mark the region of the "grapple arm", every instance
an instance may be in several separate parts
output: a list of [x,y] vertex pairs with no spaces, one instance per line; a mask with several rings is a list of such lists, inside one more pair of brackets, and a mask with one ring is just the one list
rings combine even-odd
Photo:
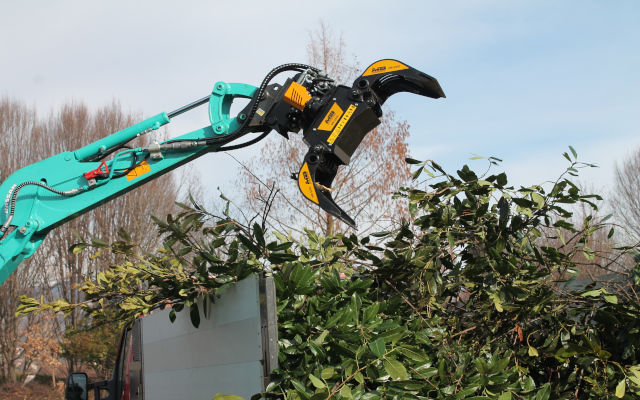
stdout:
[[309,145],[309,149],[295,178],[304,197],[354,228],[357,223],[332,199],[331,186],[340,166],[349,164],[351,157],[366,135],[379,124],[382,113],[381,105],[392,95],[399,92],[409,92],[436,99],[445,96],[436,79],[396,60],[386,59],[371,64],[360,77],[356,78],[352,86],[333,86],[323,92],[308,87],[314,80],[307,77],[301,80],[302,84],[293,81],[286,84],[283,90],[284,103],[289,104],[289,117],[301,122],[305,142]]

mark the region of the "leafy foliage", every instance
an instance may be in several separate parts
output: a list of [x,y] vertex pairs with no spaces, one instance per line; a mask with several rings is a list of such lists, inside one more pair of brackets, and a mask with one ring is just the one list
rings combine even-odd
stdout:
[[110,379],[116,361],[118,345],[120,337],[120,331],[118,324],[110,323],[92,324],[89,319],[75,329],[67,329],[61,343],[61,353],[67,358],[71,358],[78,361],[81,365],[90,367],[94,370],[97,377],[101,379]]
[[[260,225],[242,226],[227,216],[215,217],[200,208],[183,205],[184,213],[157,222],[166,242],[156,255],[139,255],[126,239],[111,245],[112,250],[126,252],[127,261],[82,286],[89,300],[81,305],[98,317],[114,307],[124,321],[168,303],[177,309],[194,306],[197,296],[214,296],[235,281],[257,271],[272,270],[277,289],[280,351],[280,369],[275,371],[268,389],[269,395],[292,399],[478,399],[635,398],[640,392],[640,330],[638,289],[640,274],[638,266],[605,281],[580,283],[571,278],[576,272],[575,254],[592,251],[586,247],[589,236],[610,226],[589,219],[574,227],[571,207],[583,204],[593,208],[599,196],[582,194],[570,178],[582,167],[573,151],[565,156],[571,162],[566,174],[550,184],[516,188],[509,186],[505,173],[479,176],[465,165],[453,176],[431,161],[407,160],[415,166],[415,187],[401,190],[398,201],[407,201],[411,219],[394,230],[360,238],[353,234],[324,237],[307,230],[304,243],[277,235],[271,240]],[[45,304],[23,297],[21,312],[46,309],[65,311],[76,305],[63,303]],[[622,254],[638,251],[637,245],[616,248]],[[550,246],[550,238],[568,245]],[[492,167],[500,160],[488,158]],[[573,240],[562,240],[569,233]]]

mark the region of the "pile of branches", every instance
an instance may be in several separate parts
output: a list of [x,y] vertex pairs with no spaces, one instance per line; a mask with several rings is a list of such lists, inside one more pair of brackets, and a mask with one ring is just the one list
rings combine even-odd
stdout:
[[[264,396],[291,399],[483,399],[636,398],[640,393],[640,314],[638,292],[640,273],[636,257],[638,246],[614,231],[614,226],[589,214],[578,222],[573,214],[581,206],[595,212],[598,195],[584,195],[570,179],[581,165],[572,154],[565,154],[571,165],[560,178],[545,185],[515,188],[508,185],[505,173],[478,175],[466,166],[451,175],[434,162],[408,161],[415,166],[413,188],[404,188],[396,197],[406,204],[411,217],[394,230],[363,237],[345,233],[326,238],[308,230],[304,241],[268,232],[258,223],[241,224],[229,215],[228,207],[221,215],[212,215],[196,204],[184,205],[182,213],[156,221],[164,244],[155,254],[142,254],[124,231],[116,243],[95,242],[77,245],[74,249],[104,247],[126,256],[126,261],[85,282],[81,288],[86,300],[76,305],[62,300],[47,304],[23,296],[20,312],[84,308],[97,321],[107,315],[126,323],[157,308],[172,307],[171,319],[184,308],[189,310],[194,325],[199,325],[198,299],[205,295],[214,298],[238,280],[255,273],[272,273],[278,290],[279,365]],[[606,236],[609,246],[594,248],[592,238]],[[490,157],[487,161],[494,169],[499,160]],[[612,244],[615,239],[628,245]],[[594,275],[594,266],[603,272]]]

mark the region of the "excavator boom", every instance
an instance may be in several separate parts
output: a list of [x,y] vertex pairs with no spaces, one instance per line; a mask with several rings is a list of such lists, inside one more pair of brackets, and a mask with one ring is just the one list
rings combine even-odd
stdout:
[[[366,134],[379,124],[384,102],[393,94],[405,91],[433,98],[445,97],[437,80],[397,60],[386,59],[372,63],[351,87],[339,85],[318,68],[302,64],[285,64],[272,70],[258,87],[240,83],[217,82],[210,95],[171,112],[164,112],[79,149],[66,151],[16,171],[0,185],[0,193],[5,199],[0,215],[0,286],[23,260],[32,255],[50,230],[98,206],[207,153],[237,149],[256,143],[273,130],[288,138],[288,133],[301,131],[309,148],[298,173],[293,175],[303,196],[329,213],[355,228],[355,221],[336,204],[331,195],[331,185],[340,166],[346,165]],[[131,148],[125,145],[140,135],[151,133],[181,114],[208,102],[210,125],[167,141],[153,143],[145,147]],[[237,98],[251,99],[249,103],[236,117],[229,116],[231,104]],[[296,73],[282,84],[270,82],[283,71]],[[254,139],[238,144],[229,144],[244,136],[259,133]]]

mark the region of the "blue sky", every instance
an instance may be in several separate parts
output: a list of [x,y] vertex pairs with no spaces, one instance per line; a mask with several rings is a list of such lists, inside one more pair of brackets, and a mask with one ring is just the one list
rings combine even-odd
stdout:
[[[404,93],[393,97],[386,103],[412,126],[410,150],[414,158],[432,158],[450,168],[458,168],[476,154],[504,158],[503,168],[516,184],[529,185],[556,177],[566,165],[560,154],[573,144],[582,160],[597,163],[602,167],[584,174],[583,180],[596,187],[606,187],[612,177],[614,164],[640,145],[640,1],[562,1],[330,1],[316,2],[280,1],[261,2],[167,1],[113,1],[105,2],[59,1],[5,2],[0,17],[0,95],[9,95],[36,106],[43,114],[65,101],[76,98],[96,108],[117,98],[126,108],[148,116],[171,110],[207,94],[217,80],[257,84],[272,67],[287,62],[304,61],[308,32],[316,28],[321,19],[343,36],[349,50],[364,66],[380,58],[397,58],[437,78],[448,97],[437,101]],[[233,191],[232,180],[238,165],[227,155],[212,154],[197,163],[207,187]],[[203,107],[169,125],[173,136],[204,125],[207,117]],[[260,151],[259,144],[238,154],[242,160]]]

